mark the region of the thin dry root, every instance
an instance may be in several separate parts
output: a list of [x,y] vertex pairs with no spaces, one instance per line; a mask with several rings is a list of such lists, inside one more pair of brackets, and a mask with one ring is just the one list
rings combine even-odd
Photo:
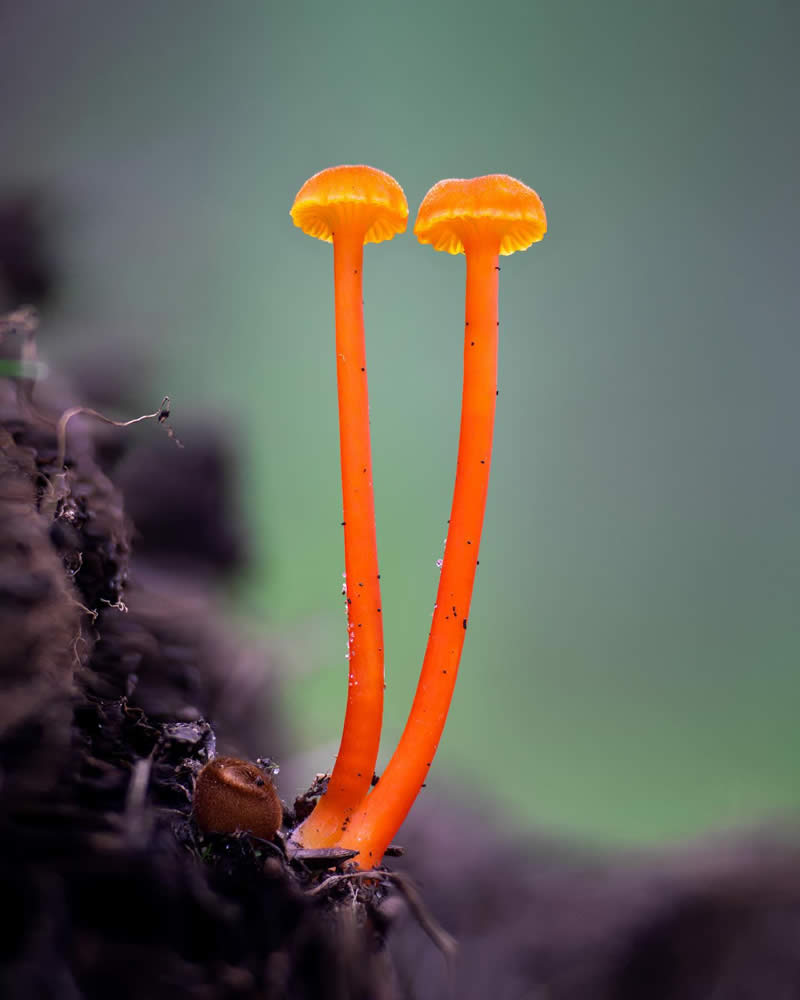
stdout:
[[[124,428],[146,420],[156,420],[160,424],[164,424],[170,416],[170,397],[165,395],[158,410],[152,413],[145,414],[125,421],[116,421],[89,407],[77,406],[64,411],[57,422],[57,442],[58,446],[56,467],[63,471],[66,449],[66,432],[68,423],[74,416],[81,415],[90,416],[114,427]],[[178,447],[183,447],[171,426],[167,425],[168,436],[173,439]]]

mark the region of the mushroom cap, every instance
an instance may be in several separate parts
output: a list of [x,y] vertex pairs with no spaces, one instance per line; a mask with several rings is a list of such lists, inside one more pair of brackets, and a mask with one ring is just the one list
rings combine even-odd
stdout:
[[413,231],[420,242],[453,254],[465,252],[465,244],[494,240],[498,242],[500,255],[509,255],[542,239],[547,229],[545,210],[537,193],[518,180],[503,174],[494,174],[468,179],[448,179],[440,181],[430,189],[421,203]]
[[391,239],[395,234],[405,231],[408,217],[408,205],[403,189],[393,177],[377,168],[361,165],[345,165],[325,169],[311,177],[301,188],[296,197],[290,213],[295,225],[307,234],[331,243],[337,228],[344,226],[363,230],[363,243],[378,242]]

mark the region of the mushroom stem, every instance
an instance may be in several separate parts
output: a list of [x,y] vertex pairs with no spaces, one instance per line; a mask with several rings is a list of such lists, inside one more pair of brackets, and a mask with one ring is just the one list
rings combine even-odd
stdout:
[[438,746],[450,706],[466,632],[488,490],[496,400],[498,337],[498,243],[466,245],[466,292],[463,395],[456,475],[451,513],[432,625],[418,685],[404,732],[388,766],[339,841],[339,846],[360,850],[355,863],[364,869],[379,864],[387,846],[406,816],[425,781]]
[[321,848],[336,844],[348,819],[369,790],[378,753],[383,709],[384,683],[383,637],[373,489],[365,344],[362,298],[363,231],[343,226],[333,234],[337,376],[344,532],[349,674],[347,705],[340,747],[327,790],[293,838],[307,847]]

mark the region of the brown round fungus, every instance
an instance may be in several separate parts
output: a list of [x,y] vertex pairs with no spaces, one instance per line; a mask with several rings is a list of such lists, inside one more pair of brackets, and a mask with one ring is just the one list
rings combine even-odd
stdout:
[[204,766],[196,779],[193,802],[193,813],[196,823],[203,831],[230,834],[239,831],[248,832],[267,841],[272,838],[282,824],[282,806],[276,789],[270,776],[255,764],[232,757],[216,757]]

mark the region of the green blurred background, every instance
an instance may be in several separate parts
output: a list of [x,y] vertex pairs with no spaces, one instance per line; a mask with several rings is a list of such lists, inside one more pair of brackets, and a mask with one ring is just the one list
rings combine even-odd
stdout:
[[[40,340],[51,359],[93,348],[110,357],[134,344],[155,366],[140,409],[171,392],[178,431],[182,413],[207,412],[236,427],[246,461],[241,486],[253,532],[252,571],[228,597],[237,614],[279,641],[295,668],[287,702],[314,770],[329,767],[344,709],[345,659],[330,248],[293,229],[287,210],[306,177],[327,165],[362,161],[390,171],[404,186],[413,215],[428,186],[443,177],[507,171],[539,190],[551,228],[543,243],[505,260],[501,277],[501,376],[493,480],[459,688],[427,796],[450,781],[477,782],[508,811],[504,823],[627,843],[680,837],[797,810],[798,752],[800,542],[798,197],[799,9],[795,0],[642,2],[388,3],[40,2],[0,6],[1,185],[33,184],[58,205],[65,295]],[[365,290],[376,494],[387,647],[387,751],[403,726],[424,649],[449,505],[458,433],[464,260],[434,253],[407,234],[365,252]]]

